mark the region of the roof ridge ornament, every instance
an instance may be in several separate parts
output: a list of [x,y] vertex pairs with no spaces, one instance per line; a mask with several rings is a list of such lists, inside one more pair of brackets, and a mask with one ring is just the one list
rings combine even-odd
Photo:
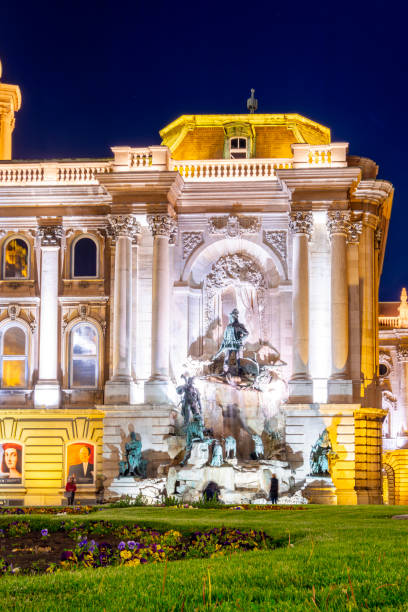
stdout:
[[255,113],[258,107],[258,101],[254,96],[255,91],[252,87],[251,90],[251,97],[247,99],[247,108],[251,114]]

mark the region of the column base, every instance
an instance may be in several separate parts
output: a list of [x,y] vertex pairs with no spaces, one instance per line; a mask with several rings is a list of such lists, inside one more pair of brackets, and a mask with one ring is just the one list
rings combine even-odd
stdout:
[[328,403],[353,403],[353,384],[352,380],[344,379],[328,379]]
[[61,389],[59,383],[56,381],[39,381],[34,388],[34,406],[37,408],[60,408],[61,404]]
[[171,384],[170,380],[159,380],[151,379],[145,383],[144,389],[145,399],[145,403],[158,405],[165,404],[173,404],[171,397],[172,384]]
[[289,381],[289,396],[288,403],[311,403],[313,400],[313,383],[312,379],[295,379]]
[[105,384],[104,403],[107,405],[131,405],[136,403],[137,395],[137,386],[133,380],[126,380],[122,381],[118,380],[110,380]]

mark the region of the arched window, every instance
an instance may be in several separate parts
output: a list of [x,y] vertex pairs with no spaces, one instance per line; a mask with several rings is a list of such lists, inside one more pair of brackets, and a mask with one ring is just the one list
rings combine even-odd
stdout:
[[27,242],[20,238],[12,238],[6,242],[4,246],[3,259],[3,277],[7,279],[29,279],[29,248]]
[[72,250],[72,257],[73,261],[72,268],[72,273],[73,277],[84,278],[98,277],[98,251],[96,242],[92,239],[88,237],[81,237],[74,242]]
[[72,328],[70,336],[70,386],[74,388],[93,388],[97,387],[98,381],[98,349],[99,339],[97,330],[91,323],[79,323]]
[[26,332],[21,326],[13,325],[4,329],[0,332],[1,360],[0,368],[1,370],[1,388],[25,388],[27,385],[28,359],[28,340]]

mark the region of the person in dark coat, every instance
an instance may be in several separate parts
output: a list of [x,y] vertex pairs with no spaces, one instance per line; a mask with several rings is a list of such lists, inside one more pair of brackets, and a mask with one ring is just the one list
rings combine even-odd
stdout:
[[276,479],[276,474],[272,474],[271,481],[270,491],[270,495],[271,503],[273,504],[277,504],[278,500],[279,490],[279,482],[277,478]]
[[73,475],[68,481],[66,485],[66,489],[68,500],[68,505],[72,505],[73,507],[76,489],[75,477]]

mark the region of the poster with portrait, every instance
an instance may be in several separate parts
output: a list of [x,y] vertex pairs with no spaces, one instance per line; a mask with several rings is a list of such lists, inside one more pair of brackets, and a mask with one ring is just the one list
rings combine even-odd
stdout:
[[21,485],[22,481],[23,449],[22,445],[13,441],[0,441],[0,485]]
[[76,485],[93,485],[95,482],[95,448],[92,443],[84,442],[76,442],[68,445],[67,448],[67,481],[74,478]]

